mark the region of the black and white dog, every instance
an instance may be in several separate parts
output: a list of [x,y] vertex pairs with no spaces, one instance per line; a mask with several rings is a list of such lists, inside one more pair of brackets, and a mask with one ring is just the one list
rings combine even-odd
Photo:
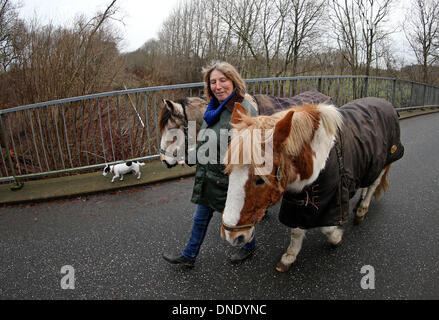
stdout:
[[113,183],[115,179],[120,177],[120,181],[124,180],[123,179],[123,175],[132,172],[136,174],[137,174],[137,179],[140,179],[141,176],[140,167],[145,165],[144,163],[136,161],[127,161],[127,162],[114,165],[106,165],[103,171],[103,176],[105,176],[109,173],[111,172],[115,175],[114,176],[111,181]]

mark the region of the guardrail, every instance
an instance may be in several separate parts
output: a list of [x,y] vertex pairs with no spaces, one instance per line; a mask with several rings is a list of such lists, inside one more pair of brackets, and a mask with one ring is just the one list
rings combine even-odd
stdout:
[[[158,152],[159,148],[158,115],[162,107],[162,98],[173,99],[189,96],[202,96],[203,83],[195,83],[116,91],[51,101],[0,110],[0,144],[1,148],[0,171],[0,183],[14,181],[19,189],[21,181],[49,176],[102,168],[107,163],[117,163],[127,159],[138,160],[153,160],[159,158]],[[432,86],[420,83],[392,78],[357,76],[305,76],[299,77],[264,78],[246,80],[248,92],[252,94],[265,94],[281,97],[292,96],[307,90],[317,90],[333,98],[337,105],[342,105],[352,100],[367,96],[380,97],[392,102],[398,111],[419,108],[429,105],[439,105],[439,87]]]

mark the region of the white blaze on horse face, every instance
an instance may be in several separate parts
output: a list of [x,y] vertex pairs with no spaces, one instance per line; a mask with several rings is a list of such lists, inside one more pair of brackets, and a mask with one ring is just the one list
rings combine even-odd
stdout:
[[[245,203],[245,185],[248,179],[249,173],[249,166],[240,166],[238,167],[234,167],[231,172],[229,178],[228,192],[223,215],[223,221],[226,225],[231,226],[236,226],[240,219],[240,215]],[[232,243],[233,239],[230,239],[230,232],[225,230],[226,240]]]

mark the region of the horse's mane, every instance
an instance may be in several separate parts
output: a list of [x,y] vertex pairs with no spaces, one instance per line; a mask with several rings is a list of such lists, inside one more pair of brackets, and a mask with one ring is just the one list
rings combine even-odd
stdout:
[[[276,113],[270,116],[261,116],[252,118],[251,116],[241,114],[241,122],[232,125],[236,130],[233,134],[229,147],[225,161],[226,165],[225,173],[230,173],[234,166],[251,165],[255,170],[255,174],[259,175],[262,161],[261,159],[265,154],[266,147],[273,147],[273,134],[276,123],[292,110],[295,110],[292,120],[292,125],[290,134],[285,143],[281,153],[281,162],[285,161],[284,159],[298,156],[302,151],[304,144],[310,144],[316,131],[321,123],[329,135],[335,135],[337,128],[341,126],[341,116],[334,106],[329,106],[324,104],[316,105],[310,105],[306,105],[295,107]],[[253,133],[257,129],[267,133],[261,136]],[[243,162],[250,159],[251,163]],[[273,130],[266,131],[268,128]]]
[[158,125],[159,123],[159,132],[161,136],[165,128],[168,122],[172,117],[172,113],[170,111],[167,107],[163,107],[160,113],[159,118]]
[[[234,129],[228,151],[224,160],[226,167],[225,172],[229,174],[233,166],[249,164],[256,168],[260,167],[265,156],[265,151],[267,147],[272,147],[273,129],[277,120],[274,117],[262,116],[252,118],[251,116],[241,115],[242,122],[236,124],[232,124],[232,128]],[[256,133],[256,129],[261,131]]]

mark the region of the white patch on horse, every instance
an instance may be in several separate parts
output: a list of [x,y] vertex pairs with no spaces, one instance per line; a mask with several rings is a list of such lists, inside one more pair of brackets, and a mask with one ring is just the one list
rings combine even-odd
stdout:
[[[223,217],[223,222],[227,225],[232,226],[236,226],[240,219],[240,214],[243,208],[245,200],[245,185],[248,179],[249,171],[249,166],[241,166],[233,168],[231,172],[229,177],[228,194],[225,206]],[[226,231],[226,235],[228,238],[228,231]]]
[[[311,143],[311,148],[314,152],[313,159],[313,172],[310,178],[302,180],[300,178],[300,174],[298,175],[296,180],[287,186],[287,192],[291,192],[294,193],[302,191],[306,186],[313,183],[318,177],[320,173],[324,168],[330,152],[334,145],[336,139],[335,137],[336,131],[342,124],[342,120],[340,115],[334,106],[320,104],[318,107],[321,117],[318,128]],[[327,125],[331,122],[326,118],[331,118],[336,125]]]

